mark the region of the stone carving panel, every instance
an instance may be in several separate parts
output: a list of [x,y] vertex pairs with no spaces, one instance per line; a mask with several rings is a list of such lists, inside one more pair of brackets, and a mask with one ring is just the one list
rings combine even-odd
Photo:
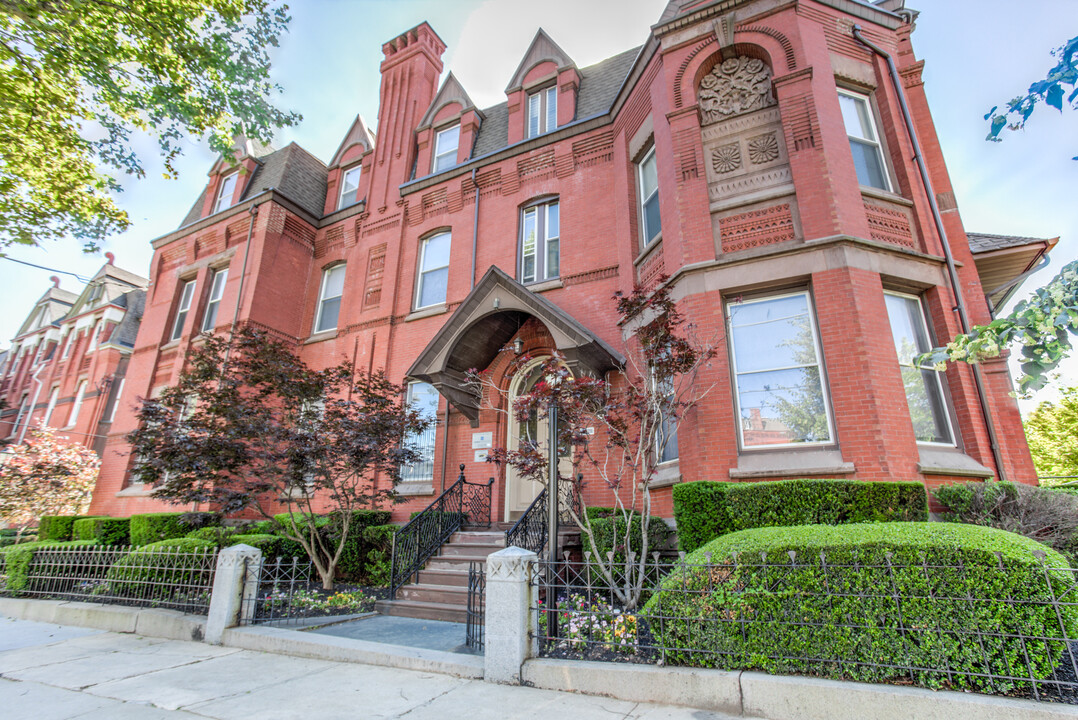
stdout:
[[776,105],[772,87],[770,70],[764,62],[758,59],[740,56],[736,58],[730,58],[716,65],[701,81],[698,97],[702,125],[709,125],[739,115]]
[[771,132],[756,136],[748,139],[749,157],[752,164],[759,165],[767,163],[777,159],[779,156],[779,147],[775,132]]
[[729,173],[741,167],[741,158],[740,147],[738,143],[731,143],[733,144],[724,145],[713,149],[711,155],[713,168],[716,173],[723,174]]
[[733,252],[787,241],[795,238],[794,224],[790,204],[784,203],[761,209],[720,218],[719,223],[723,252]]

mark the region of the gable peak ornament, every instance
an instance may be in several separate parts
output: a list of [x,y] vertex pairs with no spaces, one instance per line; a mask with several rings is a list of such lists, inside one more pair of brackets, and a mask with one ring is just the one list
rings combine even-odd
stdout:
[[739,56],[719,63],[701,80],[698,96],[698,102],[701,112],[703,125],[709,125],[739,115],[775,105],[770,70],[761,59]]

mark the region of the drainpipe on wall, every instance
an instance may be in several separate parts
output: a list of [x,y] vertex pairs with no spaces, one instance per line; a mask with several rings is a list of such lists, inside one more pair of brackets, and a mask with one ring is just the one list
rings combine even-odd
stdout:
[[[894,60],[889,54],[862,36],[860,24],[855,24],[852,29],[852,36],[871,51],[885,60],[888,66],[890,79],[897,96],[918,169],[931,210],[935,227],[939,235],[944,253],[951,287],[963,334],[969,333],[971,327],[956,268],[945,229],[908,105]],[[980,406],[983,415],[999,480],[1007,479],[998,443],[996,430],[991,415],[980,367],[974,363],[972,369]]]

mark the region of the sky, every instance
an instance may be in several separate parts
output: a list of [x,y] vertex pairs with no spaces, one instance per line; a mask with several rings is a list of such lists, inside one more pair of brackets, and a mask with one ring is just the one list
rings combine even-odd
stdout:
[[[1021,93],[1055,64],[1049,53],[1078,31],[1074,0],[1039,0],[1023,3],[1017,12],[1013,0],[907,0],[907,6],[922,11],[913,38],[915,53],[927,63],[922,76],[966,231],[1061,238],[1048,268],[1029,278],[1014,302],[1053,277],[1064,264],[1078,257],[1078,160],[1078,113],[1039,108],[1022,132],[1005,131],[1003,143],[986,143],[986,111]],[[274,142],[280,148],[294,140],[327,163],[358,112],[375,129],[382,44],[426,19],[448,46],[443,75],[451,69],[480,108],[502,102],[506,85],[540,25],[582,68],[643,42],[667,2],[663,0],[546,0],[535,4],[516,0],[303,0],[292,2],[290,30],[272,54],[272,77],[283,89],[277,105],[300,112],[306,118],[297,126],[280,130]],[[215,158],[204,141],[191,139],[177,165],[179,179],[164,180],[150,140],[136,146],[148,169],[146,178],[123,177],[118,204],[131,215],[131,229],[105,242],[101,250],[114,252],[118,266],[147,276],[152,252],[150,241],[176,228],[204,186]],[[34,302],[48,288],[51,270],[39,270],[0,259],[0,283],[5,311],[0,316],[0,349],[6,348]],[[38,248],[7,248],[10,257],[89,278],[104,262],[103,254],[85,255],[73,239]],[[1060,380],[1021,404],[1024,412],[1052,396],[1058,386],[1078,384],[1078,356],[1066,361]],[[72,275],[61,275],[61,287],[78,293],[84,286]]]

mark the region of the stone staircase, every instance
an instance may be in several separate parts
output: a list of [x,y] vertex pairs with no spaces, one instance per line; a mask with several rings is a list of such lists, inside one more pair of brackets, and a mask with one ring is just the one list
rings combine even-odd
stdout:
[[462,623],[466,621],[467,609],[467,591],[469,564],[473,561],[484,562],[488,555],[505,547],[505,527],[496,524],[489,530],[464,530],[454,533],[449,540],[418,574],[418,581],[399,588],[396,599],[378,601],[375,609],[382,614]]

